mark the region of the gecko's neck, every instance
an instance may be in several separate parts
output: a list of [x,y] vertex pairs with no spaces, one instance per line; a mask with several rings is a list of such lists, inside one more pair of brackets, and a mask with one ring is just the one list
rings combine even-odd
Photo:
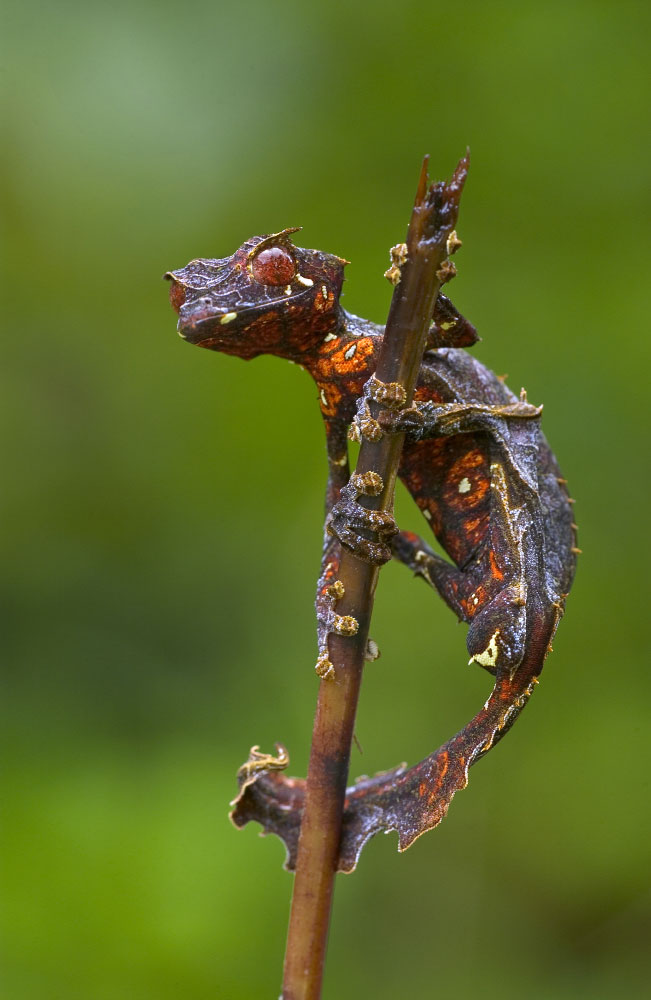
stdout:
[[384,327],[339,308],[335,323],[319,335],[318,341],[312,343],[307,350],[304,346],[291,355],[288,359],[300,364],[319,382],[322,378],[324,373],[334,361],[334,355],[337,355],[337,370],[332,374],[342,374],[346,366],[341,364],[340,352],[350,349],[363,338],[367,343],[372,342],[373,347],[379,346],[384,332]]

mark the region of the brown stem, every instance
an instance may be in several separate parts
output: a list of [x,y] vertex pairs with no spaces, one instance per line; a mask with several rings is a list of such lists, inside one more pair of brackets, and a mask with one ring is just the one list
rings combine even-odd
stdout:
[[[355,637],[332,634],[328,650],[335,670],[335,679],[321,681],[315,719],[285,959],[282,1000],[316,1000],[320,997],[352,737],[379,568],[343,549],[339,573],[345,592],[337,606],[337,614],[355,617],[360,625]],[[406,406],[412,399],[436,299],[445,275],[440,270],[448,254],[447,239],[456,222],[460,197],[468,168],[468,154],[459,163],[450,183],[428,185],[427,156],[424,160],[406,240],[408,258],[400,267],[400,280],[395,288],[375,376],[384,383],[400,382],[404,388]],[[378,441],[362,440],[356,473],[377,472],[385,485],[379,496],[362,498],[369,510],[392,510],[394,489],[404,434],[387,434]]]

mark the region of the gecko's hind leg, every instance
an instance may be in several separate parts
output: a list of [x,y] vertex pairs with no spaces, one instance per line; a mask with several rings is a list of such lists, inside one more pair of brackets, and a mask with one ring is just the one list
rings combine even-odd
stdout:
[[406,565],[416,575],[424,579],[439,595],[460,620],[466,622],[470,620],[462,602],[469,584],[467,575],[433,551],[427,543],[415,533],[402,531],[391,540],[391,547],[394,558]]

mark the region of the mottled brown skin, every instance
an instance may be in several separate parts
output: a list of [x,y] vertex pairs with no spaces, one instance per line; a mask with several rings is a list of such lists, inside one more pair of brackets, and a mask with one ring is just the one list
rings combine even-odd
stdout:
[[[529,697],[550,646],[575,569],[576,540],[570,501],[556,462],[539,427],[540,410],[515,397],[500,379],[461,349],[478,340],[474,329],[443,295],[439,295],[416,392],[417,410],[384,415],[383,430],[407,432],[399,473],[451,563],[436,554],[417,535],[402,531],[391,542],[393,554],[435,589],[462,621],[470,623],[467,640],[470,657],[496,676],[495,687],[486,705],[460,733],[419,765],[367,779],[348,790],[340,864],[341,870],[352,870],[365,840],[381,829],[398,829],[401,850],[441,820],[455,791],[466,785],[468,767],[506,732]],[[358,403],[373,370],[384,328],[345,312],[339,304],[345,261],[336,256],[293,246],[289,231],[246,241],[230,259],[196,261],[165,276],[171,281],[170,300],[179,314],[178,333],[189,342],[246,359],[268,352],[301,364],[316,380],[325,424],[329,471],[326,499],[330,532],[326,532],[317,599],[319,649],[325,657],[336,602],[329,588],[337,578],[342,539],[354,550],[368,534],[363,518],[353,530],[338,531],[337,511],[349,525],[360,509],[341,492],[350,479],[346,438],[352,422],[360,426]],[[253,817],[285,840],[292,868],[300,818],[301,783],[260,769],[242,790],[232,817],[239,826]],[[293,812],[277,796],[290,781]]]

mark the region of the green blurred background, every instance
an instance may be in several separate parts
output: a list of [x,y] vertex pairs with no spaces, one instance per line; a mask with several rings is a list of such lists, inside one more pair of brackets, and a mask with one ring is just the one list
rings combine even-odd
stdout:
[[[2,161],[4,489],[4,826],[5,964],[2,998],[9,1000],[254,1000],[277,997],[291,887],[281,842],[234,830],[226,820],[237,768],[253,743],[289,746],[293,774],[305,774],[316,689],[312,598],[320,548],[325,455],[315,388],[299,370],[270,357],[250,364],[191,348],[178,339],[161,274],[197,256],[226,256],[250,235],[303,224],[300,243],[349,258],[344,306],[380,322],[387,312],[387,247],[403,238],[422,154],[430,151],[433,175],[446,176],[468,143],[474,157],[458,226],[464,241],[452,298],[484,335],[475,355],[545,406],[544,427],[576,497],[582,555],[575,588],[536,696],[510,737],[476,769],[441,827],[398,856],[395,835],[370,842],[356,874],[338,879],[325,998],[394,997],[608,998],[645,996],[650,911],[648,606],[645,598],[647,355],[644,301],[648,283],[648,3],[497,3],[209,3],[205,2],[9,3],[3,12],[3,140]],[[466,667],[464,634],[445,607],[398,565],[383,571],[372,632],[384,656],[366,672],[352,776],[420,759],[463,724],[487,696],[489,677]],[[421,529],[413,507],[402,495],[397,504],[402,526]]]

